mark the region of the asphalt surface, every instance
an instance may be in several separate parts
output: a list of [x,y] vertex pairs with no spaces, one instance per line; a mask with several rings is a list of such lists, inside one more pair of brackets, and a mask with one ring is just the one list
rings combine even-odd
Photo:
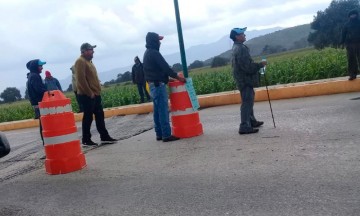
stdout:
[[[325,96],[272,101],[276,127],[273,126],[268,101],[255,103],[255,114],[259,120],[265,121],[258,134],[246,135],[238,135],[240,105],[231,105],[204,109],[199,112],[204,129],[204,135],[168,143],[156,141],[152,125],[152,114],[113,117],[105,120],[111,135],[121,139],[118,143],[94,148],[83,147],[87,162],[87,167],[79,171],[61,175],[49,175],[45,173],[44,160],[40,159],[44,155],[37,128],[9,131],[5,132],[12,148],[12,152],[0,160],[0,215],[172,215],[350,215],[360,215],[360,92]],[[94,125],[92,126],[94,141],[100,141]]]

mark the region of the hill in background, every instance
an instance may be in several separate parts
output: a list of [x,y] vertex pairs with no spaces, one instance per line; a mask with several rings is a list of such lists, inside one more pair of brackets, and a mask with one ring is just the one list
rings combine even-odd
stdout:
[[[307,24],[298,26],[284,29],[280,30],[261,36],[251,39],[244,43],[249,47],[251,56],[256,56],[261,55],[265,46],[272,48],[278,51],[283,51],[303,48],[311,46],[307,41],[308,36],[311,30],[310,24]],[[217,56],[224,58],[229,59],[231,58],[231,49]],[[204,65],[210,65],[213,58],[204,61]]]
[[310,24],[302,25],[277,31],[263,36],[252,39],[245,44],[251,48],[251,55],[254,56],[261,54],[263,48],[267,45],[274,47],[280,46],[287,50],[303,48],[311,45],[307,41],[308,36],[311,30]]
[[[196,60],[204,61],[205,60],[211,58],[220,54],[232,48],[232,41],[229,37],[229,34],[226,34],[217,41],[212,43],[207,44],[203,44],[191,47],[188,49],[186,49],[186,59],[188,66]],[[271,28],[262,30],[255,30],[247,32],[247,37],[250,41],[250,39],[254,38],[274,32],[283,29],[280,27]],[[179,52],[172,54],[168,55],[164,55],[164,57],[171,67],[172,65],[177,63],[181,63],[181,58]]]

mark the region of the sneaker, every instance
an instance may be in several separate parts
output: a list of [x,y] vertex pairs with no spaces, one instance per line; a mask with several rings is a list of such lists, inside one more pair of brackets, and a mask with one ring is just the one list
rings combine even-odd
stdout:
[[86,146],[95,146],[99,145],[91,140],[87,141],[83,141],[82,144]]
[[260,127],[260,126],[264,124],[264,122],[262,121],[257,121],[252,123],[251,122],[251,126],[254,128]]
[[163,139],[162,138],[163,142],[169,142],[178,140],[181,139],[172,135],[171,136]]
[[158,141],[161,141],[162,139],[162,137],[156,137],[157,142]]
[[239,134],[243,135],[244,134],[249,134],[256,133],[260,130],[259,129],[253,128],[251,130],[243,131],[239,131]]
[[105,143],[110,144],[114,143],[118,140],[113,138],[109,136],[103,139],[101,139],[101,141],[103,144],[107,144]]

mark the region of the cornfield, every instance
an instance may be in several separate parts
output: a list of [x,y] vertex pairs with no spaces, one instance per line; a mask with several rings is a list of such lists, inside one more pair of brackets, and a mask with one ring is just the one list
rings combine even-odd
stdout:
[[[267,58],[268,64],[266,70],[266,74],[268,85],[283,84],[322,79],[347,76],[347,61],[345,51],[340,49],[327,48],[322,50],[307,49],[284,53],[276,55],[272,55]],[[198,95],[235,90],[236,86],[233,79],[231,66],[227,66],[216,68],[206,68],[196,69],[189,72],[189,76],[193,78],[194,87]],[[138,103],[140,100],[136,86],[129,83],[123,83],[114,85],[109,87],[105,87],[102,92],[103,108],[115,107]],[[28,100],[24,100],[9,104],[2,104],[0,107],[0,122],[4,122],[34,118],[34,112]],[[64,94],[71,100],[74,113],[78,111],[78,105],[72,92]],[[265,86],[264,80],[262,77],[260,85]],[[254,61],[260,61],[259,57]]]

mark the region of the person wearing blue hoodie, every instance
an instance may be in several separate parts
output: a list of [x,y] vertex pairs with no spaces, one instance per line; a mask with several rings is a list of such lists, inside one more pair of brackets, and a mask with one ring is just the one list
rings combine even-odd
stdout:
[[37,59],[36,59],[29,61],[26,65],[27,69],[30,71],[26,85],[30,102],[34,109],[35,115],[35,119],[39,119],[39,125],[41,138],[44,146],[44,142],[42,134],[42,127],[40,119],[40,112],[39,108],[38,103],[41,102],[44,94],[47,90],[40,75],[41,71],[42,73],[43,65],[47,63]]
[[159,51],[160,46],[160,42],[163,38],[163,36],[160,36],[156,33],[152,32],[148,32],[146,36],[146,50],[143,57],[143,67],[145,79],[149,84],[150,90],[151,95],[153,99],[153,115],[155,126],[156,140],[166,142],[174,141],[180,139],[171,134],[171,129],[169,121],[168,100],[167,87],[166,87],[170,77],[171,77],[185,83],[186,79],[177,75],[177,73],[172,70]]

